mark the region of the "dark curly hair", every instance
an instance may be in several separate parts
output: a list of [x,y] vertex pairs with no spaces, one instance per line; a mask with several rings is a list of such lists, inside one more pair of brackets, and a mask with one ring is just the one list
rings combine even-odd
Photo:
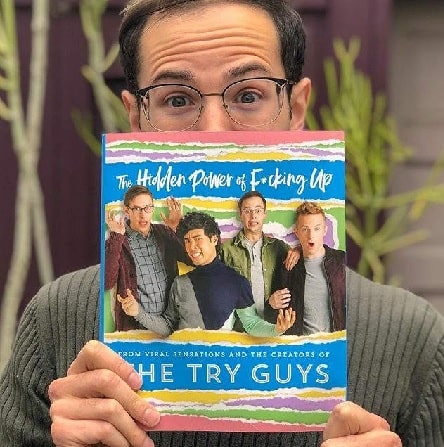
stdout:
[[184,237],[189,231],[197,229],[203,229],[206,236],[210,238],[213,236],[217,236],[217,240],[216,250],[219,254],[220,244],[220,235],[221,233],[217,223],[213,217],[206,213],[202,212],[193,211],[188,213],[184,216],[180,220],[176,230],[176,234],[181,241]]

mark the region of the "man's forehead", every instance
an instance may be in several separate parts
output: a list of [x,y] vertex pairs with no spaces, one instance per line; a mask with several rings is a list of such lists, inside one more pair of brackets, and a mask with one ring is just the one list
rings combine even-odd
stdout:
[[200,228],[196,229],[193,229],[187,232],[184,237],[187,238],[193,238],[204,235],[204,229]]
[[261,198],[256,196],[254,196],[248,198],[243,201],[242,206],[263,206],[263,202]]
[[147,194],[143,193],[145,194],[140,194],[134,197],[131,201],[132,202],[138,202],[145,201],[151,203],[153,202],[152,197],[148,194]]
[[316,213],[318,214],[302,214],[298,216],[297,220],[300,225],[304,224],[313,223],[317,224],[319,223],[323,223],[325,220],[324,216],[320,213]]
[[[187,81],[194,75],[196,70],[207,66],[209,71],[217,68],[210,64],[217,64],[218,76],[227,78],[240,77],[245,74],[268,76],[272,75],[277,76],[277,71],[283,71],[278,34],[272,19],[265,10],[243,3],[211,3],[199,8],[199,14],[193,14],[188,11],[184,11],[149,19],[141,36],[140,44],[140,82],[144,83],[162,80],[167,77]],[[219,60],[214,59],[221,58],[224,66],[222,67]]]
[[[247,77],[253,74],[256,76],[270,76],[273,74],[267,66],[257,63],[243,63],[236,66],[231,67],[221,73],[222,77],[228,80],[243,77]],[[160,83],[167,80],[169,81],[173,80],[186,83],[192,83],[196,81],[194,73],[190,70],[178,69],[172,70],[174,69],[167,68],[159,71],[153,79],[152,83]]]

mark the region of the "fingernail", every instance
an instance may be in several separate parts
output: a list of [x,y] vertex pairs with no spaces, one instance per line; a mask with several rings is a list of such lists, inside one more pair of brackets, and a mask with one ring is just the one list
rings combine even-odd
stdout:
[[154,443],[151,439],[147,437],[144,442],[142,447],[154,447]]
[[142,383],[142,379],[141,378],[137,372],[133,371],[128,378],[128,384],[132,389],[137,390],[141,387]]
[[152,427],[158,424],[160,420],[160,413],[156,410],[152,408],[147,408],[149,409],[146,409],[143,415],[143,421],[148,427]]

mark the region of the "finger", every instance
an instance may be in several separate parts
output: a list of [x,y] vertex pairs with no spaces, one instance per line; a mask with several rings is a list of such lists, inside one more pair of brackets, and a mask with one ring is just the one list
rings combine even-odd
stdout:
[[[67,396],[77,398],[81,402],[79,411],[83,411],[83,406],[87,406],[86,401],[91,400],[95,401],[108,400],[114,400],[121,410],[127,412],[134,419],[149,427],[153,427],[159,422],[160,416],[155,408],[135,393],[127,383],[116,374],[108,369],[98,369],[68,376],[54,381],[50,384],[48,391],[50,400],[54,403],[58,400],[65,399]],[[71,408],[70,411],[76,411]]]
[[292,323],[291,322],[293,313],[291,309],[286,309],[285,312],[285,319],[288,324]]
[[294,324],[296,317],[296,313],[292,308],[288,308],[284,311],[285,313],[285,317],[288,324],[288,327],[290,327]]
[[[108,444],[109,440],[113,441],[113,445],[125,445],[138,446],[143,444],[147,438],[145,430],[134,421],[117,401],[110,399],[83,399],[71,398],[57,401],[51,406],[50,413],[53,425],[56,430],[61,426],[68,424],[72,427],[79,421],[83,421],[83,425],[74,433],[84,439],[89,436],[95,435],[99,437],[93,444],[100,442]],[[92,426],[99,431],[96,434],[89,429],[85,431],[86,426]]]
[[[56,418],[51,425],[51,434],[54,444],[58,446],[82,447],[88,445],[105,445],[111,447],[129,447],[130,445],[120,432],[113,427],[108,422],[93,420],[67,420]],[[137,444],[142,446],[144,444]]]
[[95,340],[92,340],[87,342],[69,368],[67,374],[68,376],[98,369],[107,369],[115,373],[122,379],[134,390],[138,390],[142,383],[141,378],[130,364],[125,361],[113,350],[102,343]]
[[117,294],[116,297],[117,301],[121,303],[123,308],[123,305],[127,302],[127,298],[123,298],[121,295]]
[[352,435],[360,434],[368,432],[372,430],[390,430],[389,424],[381,417],[365,410],[361,407],[351,402],[344,402],[335,406],[330,415],[323,434],[324,440]]
[[321,445],[321,447],[395,447],[402,447],[401,441],[398,435],[390,431],[380,430],[373,430],[369,432],[345,437],[335,438],[324,441]]
[[281,309],[279,309],[277,319],[277,325],[280,329],[280,333],[281,332],[285,331],[285,324],[286,326],[283,310]]

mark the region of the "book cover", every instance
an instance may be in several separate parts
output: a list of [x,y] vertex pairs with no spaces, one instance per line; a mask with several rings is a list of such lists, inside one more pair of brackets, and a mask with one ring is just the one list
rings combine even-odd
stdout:
[[[105,281],[105,273],[111,262],[104,253],[111,233],[109,226],[110,220],[125,222],[124,193],[133,185],[144,185],[153,195],[152,222],[163,226],[162,216],[168,215],[168,199],[179,200],[182,216],[191,211],[202,211],[214,217],[221,231],[221,243],[232,238],[241,230],[237,205],[238,199],[248,191],[258,191],[268,200],[264,234],[283,240],[291,247],[299,245],[294,230],[295,210],[304,201],[315,202],[324,210],[326,219],[325,245],[335,250],[345,251],[345,148],[343,132],[281,132],[193,132],[104,134],[102,149],[102,191],[100,339],[135,367],[144,380],[140,394],[158,408],[162,415],[158,430],[181,431],[256,431],[273,432],[322,430],[333,407],[346,398],[347,360],[346,328],[304,335],[284,335],[269,337],[259,337],[234,330],[209,330],[193,327],[173,331],[168,335],[160,335],[137,324],[119,328],[116,319],[123,306],[118,296],[117,280]],[[184,274],[193,268],[179,262],[179,274]],[[119,275],[128,274],[125,270],[115,268]],[[167,256],[173,248],[167,246],[165,252]]]

